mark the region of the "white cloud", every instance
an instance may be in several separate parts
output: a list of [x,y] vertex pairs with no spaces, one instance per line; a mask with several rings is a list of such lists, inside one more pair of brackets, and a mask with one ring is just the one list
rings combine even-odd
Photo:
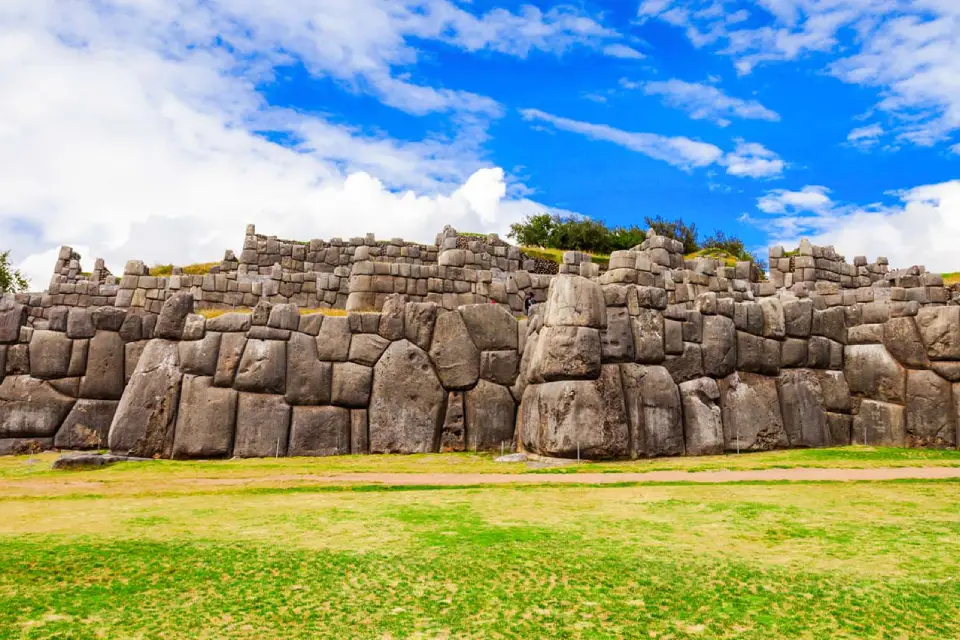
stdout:
[[670,137],[657,134],[629,132],[601,124],[594,124],[560,117],[535,109],[525,109],[520,111],[525,120],[546,122],[561,130],[580,134],[595,140],[607,141],[683,169],[706,166],[715,163],[722,158],[723,152],[714,145],[697,141],[684,137]]
[[608,45],[603,49],[603,53],[608,56],[627,59],[642,59],[646,57],[644,54],[629,46],[617,43],[619,44],[614,44]]
[[954,0],[754,0],[751,14],[757,19],[731,21],[724,0],[647,0],[641,8],[641,18],[656,18],[682,28],[695,47],[713,46],[733,58],[738,73],[750,73],[757,65],[780,61],[790,61],[821,52],[839,55],[826,66],[827,72],[848,83],[879,89],[881,98],[876,108],[889,114],[897,124],[893,132],[901,140],[928,147],[944,140],[960,128],[960,12],[960,4]]
[[783,161],[777,154],[758,143],[751,143],[737,138],[735,150],[726,155],[724,162],[727,168],[727,173],[734,176],[760,178],[772,177],[781,175],[785,166]]
[[723,127],[730,125],[730,118],[753,119],[772,121],[779,121],[779,115],[755,100],[745,100],[729,96],[716,87],[704,84],[690,83],[680,80],[673,79],[666,81],[646,82],[642,86],[645,95],[661,95],[666,105],[685,111],[693,120],[708,119]]
[[758,201],[758,208],[771,216],[758,223],[777,230],[772,234],[772,241],[794,247],[801,237],[808,237],[814,244],[833,245],[849,259],[857,255],[864,255],[871,259],[886,255],[894,267],[905,267],[921,263],[934,272],[956,271],[960,268],[955,239],[960,233],[960,179],[947,182],[921,186],[898,192],[899,203],[893,206],[877,204],[864,206],[835,202],[827,196],[828,189],[817,186],[806,187],[800,192],[776,191],[769,193]]
[[884,135],[884,128],[879,124],[876,123],[862,127],[856,128],[850,131],[847,137],[847,142],[851,145],[864,150],[868,149],[876,145],[879,141],[880,136]]
[[957,144],[952,146],[950,149],[954,154],[960,155],[960,143]]
[[[482,159],[487,119],[498,116],[502,107],[485,96],[424,85],[399,72],[416,62],[417,52],[405,39],[433,35],[465,49],[484,47],[515,55],[534,47],[558,51],[577,41],[611,37],[599,24],[570,12],[491,12],[474,21],[454,11],[450,2],[387,3],[370,0],[293,0],[276,6],[250,0],[178,2],[109,0],[64,3],[6,0],[0,8],[0,245],[9,246],[38,289],[47,285],[57,245],[70,244],[82,252],[87,268],[98,255],[117,273],[127,258],[180,264],[219,259],[226,248],[240,249],[244,223],[254,222],[262,232],[296,238],[352,236],[366,232],[430,242],[446,222],[467,230],[505,232],[511,222],[544,207],[522,197],[524,188]],[[271,81],[275,66],[300,61],[317,77],[327,76],[412,113],[449,112],[455,134],[408,142],[334,122],[323,116],[270,107],[257,88]],[[293,141],[292,146],[272,142],[277,136]]]
[[522,109],[521,114],[526,121],[545,122],[558,129],[583,135],[591,139],[610,142],[685,170],[718,164],[725,167],[729,175],[758,178],[776,176],[782,173],[785,164],[776,154],[760,144],[737,139],[735,150],[726,154],[715,145],[680,136],[665,136],[658,134],[626,131],[602,124],[589,123],[556,116],[536,109]]

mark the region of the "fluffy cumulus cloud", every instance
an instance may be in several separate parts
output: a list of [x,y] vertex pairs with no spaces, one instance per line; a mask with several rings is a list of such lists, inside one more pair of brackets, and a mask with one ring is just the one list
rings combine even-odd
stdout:
[[926,147],[955,137],[960,129],[960,36],[960,4],[955,0],[756,0],[742,3],[748,8],[732,11],[727,0],[643,0],[638,13],[641,20],[658,19],[681,28],[696,47],[710,47],[732,57],[739,73],[749,73],[757,66],[822,54],[836,55],[826,66],[827,72],[847,83],[879,89],[881,97],[875,108],[889,115],[896,126],[892,132],[899,140]]
[[694,120],[704,119],[712,121],[722,127],[728,126],[733,118],[778,121],[780,115],[754,100],[746,100],[729,96],[716,87],[706,84],[691,83],[676,79],[648,82],[642,85],[643,92],[647,95],[661,96],[666,105],[683,110]]
[[795,247],[801,237],[809,237],[814,244],[833,245],[849,259],[857,255],[865,255],[871,259],[886,255],[894,267],[905,267],[922,263],[930,270],[940,272],[957,271],[958,263],[955,238],[960,234],[960,179],[947,182],[921,186],[896,193],[898,202],[892,205],[877,204],[862,206],[832,200],[829,189],[822,186],[808,186],[799,191],[775,190],[758,199],[758,207],[762,213],[756,223],[776,229],[772,239],[789,247]]
[[535,109],[525,109],[520,111],[525,120],[547,124],[561,130],[579,134],[591,139],[609,142],[685,170],[716,165],[725,166],[727,174],[739,177],[764,178],[781,175],[785,165],[777,154],[758,143],[751,143],[737,138],[735,150],[727,153],[715,145],[681,136],[667,136],[651,133],[626,131],[608,125],[585,122],[557,116]]
[[[449,0],[293,0],[279,4],[248,0],[177,0],[173,1],[83,0],[67,3],[7,0],[0,7],[0,245],[11,247],[38,289],[47,284],[57,246],[68,242],[84,254],[86,267],[99,255],[117,272],[127,258],[180,263],[218,259],[225,248],[239,248],[245,222],[256,223],[262,232],[297,238],[348,236],[368,231],[429,242],[444,223],[480,231],[505,231],[510,222],[542,207],[522,197],[525,189],[483,158],[487,123],[504,112],[494,99],[453,88],[431,87],[410,74],[419,56],[412,39],[434,39],[470,52],[483,49],[519,57],[536,50],[557,54],[577,45],[602,50],[620,36],[577,10],[561,7],[544,12],[530,6],[473,15]],[[315,78],[331,78],[347,90],[369,94],[387,105],[417,116],[431,113],[447,120],[446,132],[409,142],[342,124],[325,117],[271,106],[260,91],[280,66],[299,63]]]

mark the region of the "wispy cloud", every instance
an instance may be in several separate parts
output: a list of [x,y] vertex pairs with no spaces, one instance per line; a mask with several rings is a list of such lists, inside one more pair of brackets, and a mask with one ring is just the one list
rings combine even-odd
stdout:
[[685,111],[692,119],[699,120],[704,119],[712,121],[723,127],[729,126],[732,118],[772,121],[780,121],[780,115],[755,100],[746,100],[729,96],[717,87],[706,84],[691,83],[676,79],[628,85],[624,88],[641,88],[645,94],[661,96],[665,105]]

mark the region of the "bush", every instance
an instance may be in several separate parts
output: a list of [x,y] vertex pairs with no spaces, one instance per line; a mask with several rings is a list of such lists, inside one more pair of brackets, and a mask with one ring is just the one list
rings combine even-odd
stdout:
[[29,285],[27,278],[23,276],[19,270],[14,269],[10,262],[9,258],[10,250],[4,252],[0,252],[0,294],[7,293],[16,293],[25,291]]
[[563,217],[556,215],[540,214],[526,218],[523,222],[512,224],[508,236],[516,241],[519,245],[564,250],[578,250],[592,253],[607,254],[615,250],[629,249],[641,243],[645,238],[645,233],[637,227],[621,228],[609,228],[603,223],[587,218],[573,216]]
[[695,223],[688,225],[679,219],[672,221],[668,221],[660,216],[654,218],[648,217],[645,218],[645,223],[659,235],[671,238],[680,241],[683,245],[683,253],[686,254],[692,253],[700,249],[697,232]]

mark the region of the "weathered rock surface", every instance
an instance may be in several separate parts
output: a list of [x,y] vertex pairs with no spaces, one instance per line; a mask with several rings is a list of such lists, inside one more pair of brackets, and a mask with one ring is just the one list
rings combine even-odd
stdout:
[[406,340],[402,340],[391,344],[374,368],[372,390],[369,407],[370,449],[372,453],[425,453],[437,450],[444,414],[446,393],[440,383],[427,355],[423,350]]
[[164,303],[153,332],[153,337],[170,340],[179,340],[182,336],[188,314],[193,313],[194,307],[193,295],[188,292],[173,293]]
[[390,341],[376,334],[361,334],[353,336],[349,350],[348,361],[373,367],[380,357],[389,345]]
[[870,446],[886,446],[903,447],[905,443],[905,422],[904,407],[895,404],[871,400],[863,400],[860,404],[859,413],[853,417],[852,441],[857,444],[864,444]]
[[607,327],[600,332],[602,355],[602,360],[609,363],[616,362],[635,362],[635,356],[632,327],[630,317],[626,308],[607,307]]
[[350,425],[350,410],[343,408],[330,406],[316,407],[300,407],[293,407],[288,455],[293,456],[318,456],[341,455],[350,453],[351,432]]
[[[222,338],[222,333],[208,331],[201,340],[179,342],[181,368],[185,374],[214,377],[216,373]],[[232,379],[232,374],[230,384],[216,386],[230,386]]]
[[680,355],[668,355],[664,361],[663,365],[669,372],[676,383],[686,382],[704,376],[702,349],[700,344],[688,342],[684,342],[682,351]]
[[107,447],[109,430],[118,406],[118,401],[104,400],[89,400],[81,399],[76,402],[57,432],[53,442],[54,446],[61,449],[98,449]]
[[237,333],[226,333],[222,334],[214,378],[214,385],[220,387],[232,387],[234,382],[238,367],[246,347],[247,338],[243,334]]
[[233,455],[240,458],[286,456],[287,450],[291,409],[282,396],[264,394],[238,393],[236,429]]
[[234,381],[234,387],[239,390],[245,391],[284,394],[285,390],[286,366],[286,351],[287,343],[279,340],[266,340],[248,339]]
[[552,382],[527,386],[521,405],[520,432],[524,448],[528,451],[551,457],[574,458],[579,453],[582,458],[597,459],[627,456],[629,441],[629,430],[618,365],[605,365],[597,380],[572,380]]
[[124,392],[111,425],[108,439],[110,451],[126,453],[140,457],[169,457],[172,450],[174,431],[182,378],[177,343],[156,338],[147,344]]
[[109,400],[119,400],[124,392],[125,384],[124,368],[125,364],[125,345],[118,333],[109,331],[98,331],[90,341],[88,349],[86,373],[81,379],[79,393],[82,398]]
[[784,370],[779,376],[777,383],[782,416],[790,447],[822,447],[832,444],[827,418],[826,405],[818,376],[813,370],[805,369]]
[[291,405],[315,405],[328,404],[331,399],[332,371],[333,364],[319,361],[315,339],[304,333],[293,333],[287,347],[286,391],[285,395],[287,403]]
[[662,366],[645,366],[634,364],[623,364],[621,368],[623,392],[630,428],[630,439],[636,455],[650,457],[684,455],[684,438],[681,400],[678,388],[668,370]]
[[319,358],[324,361],[347,361],[349,353],[351,340],[351,334],[347,317],[332,316],[324,319],[316,339]]
[[227,457],[231,454],[236,420],[237,390],[213,387],[213,377],[203,376],[185,375],[182,382],[172,454],[173,458],[216,458]]
[[901,364],[907,367],[918,368],[925,368],[929,366],[929,362],[926,349],[923,344],[919,330],[913,317],[890,318],[884,325],[883,336],[883,343],[887,351]]
[[474,388],[466,392],[464,405],[467,443],[467,450],[482,451],[499,450],[502,443],[506,443],[506,448],[511,448],[514,437],[516,418],[516,404],[507,387],[481,379]]
[[444,312],[439,315],[436,321],[432,346],[429,355],[435,366],[438,375],[444,387],[448,389],[466,389],[472,387],[479,380],[480,353],[470,336],[460,313],[452,312]]
[[450,391],[448,395],[445,414],[440,437],[440,452],[460,452],[466,450],[466,434],[464,402],[464,391]]
[[932,371],[910,370],[907,375],[905,425],[905,433],[907,445],[913,447],[936,448],[956,448],[957,419],[952,394],[952,385]]
[[477,349],[481,351],[494,350],[516,350],[518,346],[517,339],[517,319],[501,305],[489,304],[462,305],[459,310],[469,334]]
[[486,351],[481,354],[480,369],[480,379],[488,380],[497,384],[509,386],[515,383],[519,370],[520,358],[517,352],[512,350],[505,350],[501,351]]
[[61,378],[68,375],[73,347],[72,341],[65,334],[53,331],[39,330],[33,332],[29,350],[29,368],[31,376],[41,379]]
[[906,372],[883,345],[850,345],[845,348],[844,363],[844,374],[851,393],[875,400],[899,403],[904,403],[906,380]]
[[720,385],[725,447],[726,451],[759,451],[787,447],[789,443],[785,430],[777,393],[776,379],[756,374],[737,372],[720,381]]
[[405,338],[427,352],[431,347],[438,310],[436,303],[430,302],[423,303],[408,303],[405,307]]
[[598,329],[576,326],[550,326],[541,330],[531,363],[530,376],[533,381],[541,382],[570,379],[591,379],[600,376],[601,356],[601,348],[600,333]]
[[665,358],[664,337],[664,324],[663,315],[656,310],[640,308],[637,316],[631,318],[636,361],[643,364],[661,364]]
[[20,375],[7,375],[0,384],[0,438],[23,438],[34,437],[47,438],[53,436],[72,408],[74,403],[73,399],[58,392],[46,382],[32,377]]
[[722,316],[706,316],[703,321],[703,335],[702,352],[703,366],[705,375],[716,378],[721,378],[733,373],[737,365],[737,346],[735,325],[732,319]]
[[561,275],[551,280],[546,307],[546,316],[544,320],[546,326],[576,326],[596,328],[604,328],[606,323],[606,307],[602,287],[596,282],[582,277]]
[[681,383],[679,389],[681,399],[684,429],[685,453],[692,456],[705,455],[718,455],[723,453],[724,447],[722,412],[719,405],[720,395],[719,386],[713,378],[703,377]]
[[333,363],[331,398],[332,403],[343,407],[362,408],[366,407],[370,399],[371,388],[373,376],[373,368],[362,365],[348,362],[342,363]]
[[960,360],[960,306],[944,306],[942,307],[927,307],[921,308],[916,316],[916,320],[922,340],[929,358],[933,360]]

